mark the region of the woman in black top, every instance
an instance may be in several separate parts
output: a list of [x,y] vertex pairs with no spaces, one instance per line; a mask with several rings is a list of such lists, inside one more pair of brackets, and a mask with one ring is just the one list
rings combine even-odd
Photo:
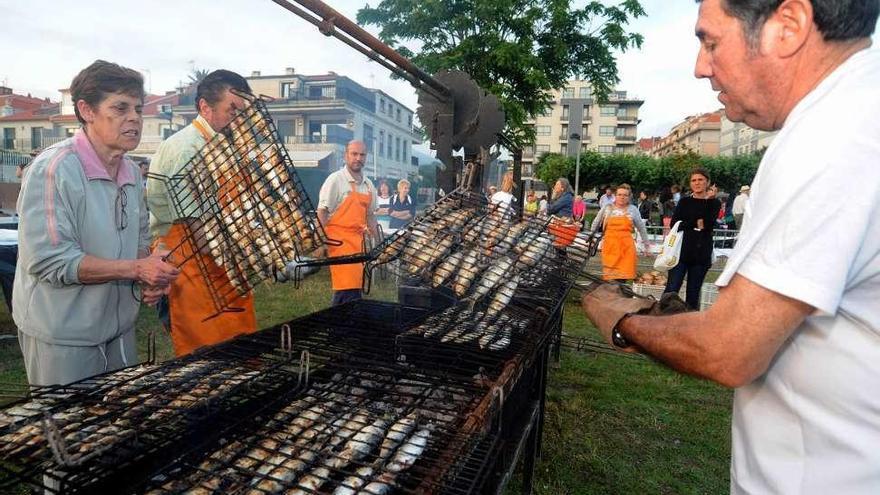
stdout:
[[720,209],[720,202],[708,194],[709,178],[707,171],[697,168],[690,173],[690,184],[692,195],[681,199],[675,209],[672,220],[673,226],[677,221],[681,221],[680,230],[683,234],[679,263],[669,271],[667,284],[664,292],[678,293],[687,275],[686,303],[692,309],[699,309],[701,286],[710,267],[713,247],[713,228]]

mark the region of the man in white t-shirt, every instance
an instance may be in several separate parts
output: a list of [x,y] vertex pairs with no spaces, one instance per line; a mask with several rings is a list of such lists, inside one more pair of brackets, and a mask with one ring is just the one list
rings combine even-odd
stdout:
[[743,185],[740,190],[740,194],[733,200],[732,211],[737,229],[741,229],[742,227],[746,204],[748,202],[750,189],[750,185]]
[[599,197],[599,207],[601,211],[605,206],[614,204],[615,196],[613,188],[609,186],[605,188],[605,194]]
[[703,0],[695,31],[701,43],[695,76],[710,79],[730,119],[760,130],[780,130],[763,158],[746,203],[744,229],[718,283],[721,288],[716,302],[708,311],[662,316],[642,315],[651,303],[625,297],[609,285],[583,296],[584,309],[609,342],[629,352],[641,351],[680,371],[736,388],[733,410],[731,492],[762,494],[880,494],[880,267],[880,118],[880,51],[869,48],[880,5],[877,0],[803,0],[767,1]]

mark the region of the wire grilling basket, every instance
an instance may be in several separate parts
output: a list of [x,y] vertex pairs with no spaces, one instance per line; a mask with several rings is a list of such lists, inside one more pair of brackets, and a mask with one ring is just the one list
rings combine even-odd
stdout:
[[435,352],[427,342],[400,342],[407,329],[424,322],[425,311],[391,304],[363,301],[321,312],[211,347],[184,359],[129,368],[67,386],[38,389],[26,400],[0,412],[1,473],[56,492],[71,493],[137,492],[160,493],[202,492],[275,493],[290,490],[348,493],[362,489],[378,493],[469,493],[487,460],[482,454],[493,451],[489,428],[498,421],[499,410],[525,368],[530,367],[549,337],[538,323],[516,335],[516,344],[499,353]]
[[421,215],[374,250],[370,266],[374,269],[382,267],[407,280],[408,284],[432,289],[445,296],[458,307],[453,311],[468,320],[495,322],[505,308],[520,311],[526,318],[536,310],[549,314],[556,310],[577,278],[584,274],[586,262],[595,255],[601,236],[555,218],[529,217],[520,220],[516,210],[506,206],[489,204],[483,194],[459,188],[431,206]]
[[288,262],[302,259],[319,247],[336,242],[328,239],[318,220],[312,204],[273,123],[263,99],[237,92],[251,103],[234,117],[228,126],[217,133],[185,166],[182,173],[171,178],[153,173],[149,177],[163,182],[177,217],[191,220],[183,224],[186,239],[177,246],[171,246],[170,260],[179,266],[194,259],[205,281],[217,312],[235,310],[238,299],[264,280],[274,280],[277,273],[284,270]]

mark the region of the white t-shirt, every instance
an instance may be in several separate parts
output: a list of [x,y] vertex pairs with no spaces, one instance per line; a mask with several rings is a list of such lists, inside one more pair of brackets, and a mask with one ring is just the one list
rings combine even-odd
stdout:
[[345,166],[340,169],[332,173],[325,180],[319,192],[318,208],[326,208],[332,217],[338,207],[351,192],[351,185],[355,184],[355,190],[360,193],[367,193],[371,194],[371,202],[368,208],[368,212],[373,213],[377,208],[377,195],[372,183],[369,178],[365,177],[358,183]]
[[503,204],[509,207],[514,200],[513,194],[503,191],[498,191],[491,196],[490,201],[493,204]]
[[873,49],[856,53],[798,103],[765,154],[751,188],[740,238],[717,284],[724,287],[736,272],[763,287],[817,307],[778,352],[765,375],[735,392],[732,435],[731,493],[863,494],[880,492],[880,214],[880,51]]
[[732,214],[737,215],[744,214],[745,208],[746,203],[748,203],[749,196],[745,193],[741,193],[736,196],[733,202],[732,209]]

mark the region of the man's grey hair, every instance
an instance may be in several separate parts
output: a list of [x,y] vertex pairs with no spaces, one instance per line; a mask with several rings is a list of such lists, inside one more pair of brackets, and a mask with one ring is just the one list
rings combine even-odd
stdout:
[[[814,13],[813,20],[825,41],[847,41],[871,36],[874,32],[880,10],[880,0],[811,0]],[[742,22],[745,36],[753,49],[757,47],[761,31],[765,22],[783,2],[783,0],[720,0],[724,11],[729,15],[738,19]],[[700,4],[702,0],[695,0]]]

